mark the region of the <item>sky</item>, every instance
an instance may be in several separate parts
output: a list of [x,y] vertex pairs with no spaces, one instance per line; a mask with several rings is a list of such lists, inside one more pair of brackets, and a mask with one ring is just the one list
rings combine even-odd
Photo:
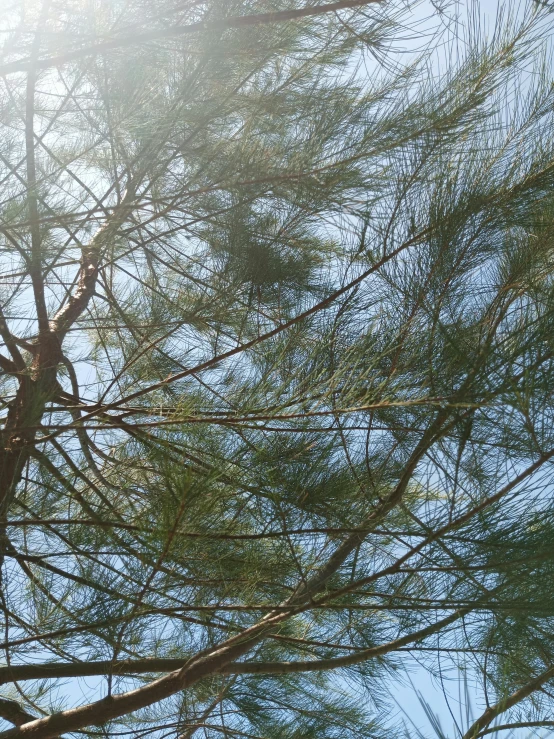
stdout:
[[[393,692],[393,698],[397,704],[397,709],[391,717],[391,726],[400,722],[404,723],[407,736],[420,739],[422,735],[431,739],[439,736],[433,724],[438,725],[444,736],[453,739],[460,736],[482,712],[486,708],[482,691],[477,685],[476,675],[469,672],[465,676],[447,664],[441,680],[430,675],[415,659],[407,661],[405,673],[402,686],[397,685]],[[489,35],[494,31],[497,12],[507,10],[509,5],[517,11],[523,7],[524,2],[514,4],[501,0],[470,0],[456,5],[461,15],[471,5],[479,7],[479,12],[483,22],[482,31]],[[530,729],[505,730],[489,736],[501,739],[524,739],[528,737],[541,737],[548,739],[554,736],[554,730]],[[420,31],[425,34],[427,6],[421,4],[419,12],[421,16]],[[440,56],[435,62],[438,75],[441,71]],[[502,715],[496,723],[501,725],[506,719]]]
[[[407,657],[404,685],[394,690],[393,698],[397,705],[396,709],[390,716],[391,724],[399,721],[404,722],[408,736],[417,738],[419,730],[424,736],[432,738],[437,735],[433,723],[441,726],[446,736],[454,738],[460,735],[455,723],[464,731],[472,720],[480,714],[483,709],[483,697],[479,690],[475,688],[475,676],[470,673],[465,681],[462,675],[452,670],[443,675],[443,683],[438,679],[432,678],[415,660]],[[86,680],[68,681],[63,688],[63,694],[70,697],[77,703],[87,702],[98,698],[105,680],[90,678]],[[480,9],[485,22],[484,27],[494,28],[494,19],[498,10],[504,3],[500,0],[481,0]],[[552,732],[528,729],[511,732],[512,739],[522,739],[528,736],[550,736]],[[426,7],[422,5],[420,31],[423,37],[425,30]],[[430,717],[425,705],[426,703],[435,718]],[[501,738],[507,737],[509,732],[502,732]],[[410,42],[417,46],[417,42],[415,38]],[[436,71],[440,74],[440,60]]]

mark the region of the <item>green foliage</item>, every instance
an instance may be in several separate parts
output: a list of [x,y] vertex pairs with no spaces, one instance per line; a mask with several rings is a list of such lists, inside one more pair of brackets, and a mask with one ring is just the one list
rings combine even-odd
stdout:
[[[56,735],[176,737],[338,738],[397,736],[402,720],[393,712],[398,687],[416,662],[432,676],[451,668],[477,683],[480,718],[466,716],[459,732],[475,739],[493,725],[550,721],[554,678],[553,502],[554,418],[554,133],[550,11],[537,4],[501,8],[487,35],[480,8],[392,3],[315,10],[316,2],[204,1],[27,2],[6,5],[2,49],[0,185],[0,488],[2,695],[36,717],[98,700],[94,717],[56,728]],[[132,691],[146,698],[119,712],[109,707]],[[32,736],[54,736],[43,722]],[[435,733],[445,734],[425,702]]]

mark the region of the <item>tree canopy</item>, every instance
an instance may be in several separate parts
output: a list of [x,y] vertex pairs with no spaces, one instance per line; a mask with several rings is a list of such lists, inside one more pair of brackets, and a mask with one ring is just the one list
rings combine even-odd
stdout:
[[504,5],[487,25],[478,6],[344,0],[4,0],[0,31],[0,658],[0,739],[73,736],[288,739],[401,736],[393,694],[410,664],[439,677],[450,668],[476,682],[480,712],[454,731],[465,739],[518,727],[554,727],[554,141],[550,11],[546,4]]

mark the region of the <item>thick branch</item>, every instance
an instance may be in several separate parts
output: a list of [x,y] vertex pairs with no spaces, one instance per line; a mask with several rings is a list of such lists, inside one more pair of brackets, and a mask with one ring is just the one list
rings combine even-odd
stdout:
[[214,653],[187,664],[183,668],[153,682],[142,688],[106,698],[95,703],[28,723],[20,728],[0,733],[0,739],[15,739],[21,737],[33,737],[45,739],[92,724],[102,724],[112,719],[151,704],[190,686],[209,674],[276,674],[334,668],[347,666],[380,656],[401,646],[420,640],[452,623],[467,611],[459,611],[424,629],[381,646],[333,660],[322,660],[310,662],[286,663],[230,663],[226,658],[240,655],[249,650],[260,637],[260,624],[250,630],[255,634],[247,639],[244,634],[229,641]]
[[0,367],[5,373],[10,374],[17,374],[17,367],[13,361],[1,354],[0,355]]
[[[24,369],[26,365],[17,345],[17,340],[10,331],[3,313],[2,307],[0,305],[0,334],[11,356],[14,366],[19,370]],[[5,369],[3,363],[1,368]],[[5,365],[4,356],[2,359]]]
[[[290,607],[268,614],[255,625],[210,651],[198,654],[180,669],[135,690],[109,697],[100,701],[32,722],[20,728],[0,734],[0,739],[12,739],[29,736],[46,739],[93,724],[100,724],[158,702],[212,674],[222,673],[227,669],[246,669],[231,664],[238,660],[275,629],[278,624],[303,608],[317,592],[323,589],[327,581],[343,564],[352,552],[400,500],[419,461],[440,432],[448,413],[448,409],[441,409],[416,446],[395,489],[366,520],[360,530],[346,538],[324,565],[282,605]],[[358,654],[346,656],[347,660],[359,658]],[[459,617],[459,612],[447,618],[454,620]]]
[[[106,224],[97,233],[88,245],[83,246],[76,290],[49,323],[47,317],[45,330],[40,300],[35,295],[40,331],[29,373],[22,372],[19,376],[20,384],[16,396],[10,405],[7,420],[0,439],[0,517],[5,515],[35,442],[36,434],[47,403],[58,395],[57,367],[63,361],[62,342],[68,330],[86,309],[94,293],[98,272],[98,267],[103,249],[128,215],[134,196],[134,188],[129,187],[123,199]],[[5,358],[3,370],[7,371],[17,366]],[[33,259],[39,263],[39,256],[33,251]],[[35,235],[33,248],[40,246]],[[32,157],[32,149],[28,148],[28,158]],[[28,121],[33,118],[28,110]],[[30,205],[34,202],[31,196]]]
[[[227,675],[246,674],[281,674],[332,669],[351,666],[383,655],[407,645],[421,640],[453,623],[470,610],[469,608],[454,613],[429,626],[390,642],[341,657],[322,660],[287,662],[244,662],[232,663],[222,667],[219,673]],[[0,668],[0,683],[29,680],[95,676],[111,674],[138,674],[175,671],[182,668],[186,662],[186,658],[177,659],[151,658],[139,660],[130,660],[115,662],[109,660],[81,663],[61,664],[57,663],[20,665]]]
[[499,701],[494,705],[487,708],[478,720],[474,722],[462,739],[474,739],[485,732],[483,732],[495,718],[515,705],[525,699],[546,682],[554,678],[554,667],[550,667],[531,681],[515,692]]
[[0,717],[12,723],[16,726],[20,726],[36,719],[36,717],[26,712],[16,701],[0,698]]
[[70,296],[66,304],[60,308],[50,323],[50,329],[61,341],[69,329],[86,309],[94,293],[98,276],[99,264],[103,249],[120,227],[129,213],[131,204],[134,198],[134,187],[129,186],[123,199],[104,226],[98,231],[89,244],[82,248],[80,264],[77,282],[77,288],[74,294]]

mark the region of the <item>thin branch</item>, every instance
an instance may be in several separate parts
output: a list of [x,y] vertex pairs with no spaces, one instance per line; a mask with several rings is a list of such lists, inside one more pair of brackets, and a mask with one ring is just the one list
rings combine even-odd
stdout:
[[495,727],[488,728],[480,732],[476,737],[480,737],[488,734],[506,730],[510,730],[522,728],[529,728],[554,727],[554,721],[544,720],[546,721],[528,721],[509,723],[495,726]]
[[[173,38],[197,32],[208,31],[222,31],[232,28],[241,28],[267,24],[279,23],[317,16],[346,9],[355,8],[371,4],[379,4],[382,0],[340,0],[332,3],[296,9],[233,17],[211,21],[201,21],[182,26],[176,25],[168,28],[158,29],[105,41],[94,45],[66,52],[57,56],[39,60],[36,64],[36,69],[44,69],[61,66],[65,63],[93,55],[116,49],[132,46],[137,44],[169,38]],[[33,62],[29,59],[24,59],[0,66],[0,77],[28,70]]]

